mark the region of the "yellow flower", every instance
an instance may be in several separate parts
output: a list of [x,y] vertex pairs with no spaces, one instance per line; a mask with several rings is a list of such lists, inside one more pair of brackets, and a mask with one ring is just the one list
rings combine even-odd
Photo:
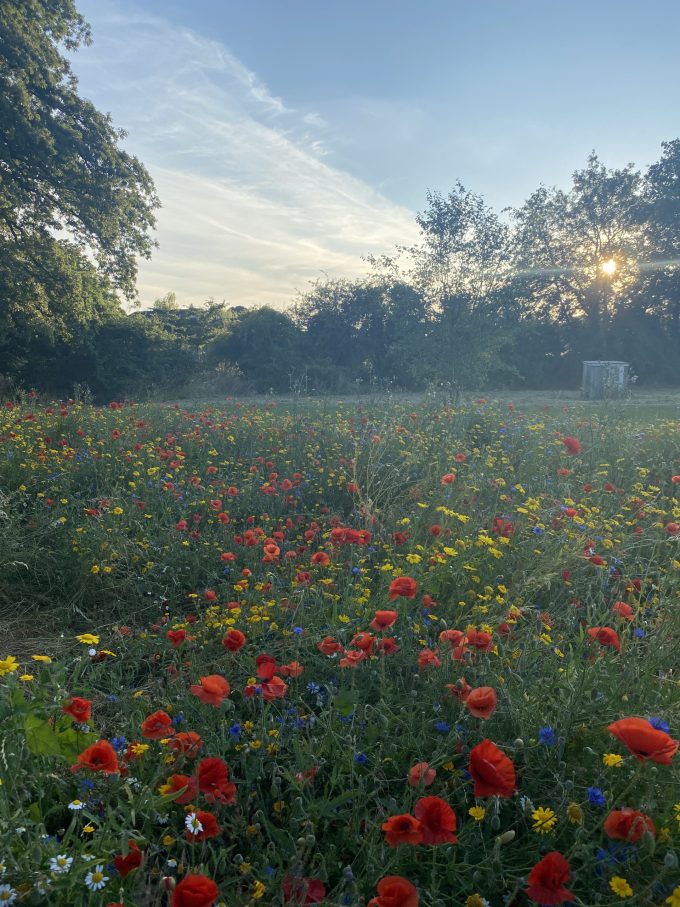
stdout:
[[280,814],[285,810],[286,806],[285,802],[281,800],[277,800],[273,805],[274,811]]
[[567,817],[572,824],[580,825],[583,821],[583,810],[577,803],[571,802],[567,808]]
[[674,812],[675,818],[679,825],[680,825],[680,803],[676,803],[673,808]]
[[83,833],[85,833],[90,834],[95,832],[95,827],[91,825],[87,824],[83,829]]
[[[171,835],[166,835],[162,838],[162,842],[165,847],[169,847],[173,845],[175,838]],[[162,785],[165,787],[169,787],[169,785]]]
[[239,870],[241,874],[248,874],[252,868],[252,864],[246,861],[239,865]]
[[486,812],[486,808],[479,806],[474,806],[469,809],[468,813],[475,821],[479,822],[483,820],[485,816]]
[[98,574],[100,572],[100,568],[99,565],[95,564],[90,568],[90,573],[94,575]]
[[621,755],[612,753],[607,753],[602,756],[603,764],[608,767],[619,767],[624,764],[624,760]]
[[266,886],[260,881],[256,880],[253,884],[252,894],[252,898],[257,900],[262,898],[266,890]]
[[0,677],[5,676],[5,675],[18,670],[19,666],[17,662],[15,657],[10,655],[5,658],[4,660],[0,660]]
[[680,886],[677,886],[669,896],[663,903],[669,907],[680,907]]
[[89,633],[85,633],[76,636],[76,639],[83,644],[88,645],[95,645],[99,644],[100,640],[99,636],[94,634]]
[[480,895],[475,893],[475,894],[468,896],[465,902],[465,907],[489,907],[488,902]]
[[549,808],[539,807],[531,813],[534,823],[533,830],[540,834],[547,834],[552,831],[558,820],[553,810]]
[[28,682],[34,680],[34,676],[30,674],[23,674],[19,676],[19,680],[24,682]]
[[47,655],[33,655],[31,660],[48,664],[52,663],[51,657]]
[[133,755],[138,757],[142,755],[147,752],[150,747],[149,744],[138,743],[134,743],[131,747],[131,751]]
[[609,883],[611,890],[618,896],[622,898],[626,898],[633,895],[633,890],[625,878],[614,876]]

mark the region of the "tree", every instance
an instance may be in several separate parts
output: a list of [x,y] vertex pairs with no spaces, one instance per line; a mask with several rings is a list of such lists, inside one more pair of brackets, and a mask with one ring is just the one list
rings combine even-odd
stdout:
[[[77,94],[77,81],[64,54],[90,42],[89,28],[71,0],[4,0],[0,5],[0,236],[6,271],[11,273],[17,286],[25,282],[37,287],[53,279],[51,270],[58,262],[54,244],[69,243],[69,267],[79,252],[84,269],[88,258],[96,262],[102,286],[120,290],[127,298],[135,297],[136,256],[149,257],[153,244],[149,235],[158,203],[150,176],[138,159],[120,148],[124,133],[114,128],[111,119]],[[59,320],[61,300],[49,295],[47,318]],[[86,307],[69,315],[81,320],[87,317]],[[22,306],[32,305],[30,299],[23,299]],[[36,318],[41,309],[35,302]]]

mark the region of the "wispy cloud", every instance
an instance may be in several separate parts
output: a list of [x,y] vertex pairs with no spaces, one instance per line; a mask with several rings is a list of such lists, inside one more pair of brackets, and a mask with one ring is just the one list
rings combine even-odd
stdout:
[[94,46],[79,51],[73,63],[83,92],[128,132],[127,146],[145,162],[156,183],[163,206],[158,215],[157,239],[161,245],[150,262],[141,262],[138,284],[143,305],[173,289],[182,303],[200,304],[210,297],[236,304],[286,305],[307,282],[324,272],[336,276],[354,276],[365,272],[364,254],[389,252],[396,243],[409,242],[415,231],[412,213],[386,200],[373,188],[333,165],[333,131],[317,111],[292,109],[223,45],[163,20],[140,15],[126,15],[114,5],[90,0],[80,5],[94,28]]

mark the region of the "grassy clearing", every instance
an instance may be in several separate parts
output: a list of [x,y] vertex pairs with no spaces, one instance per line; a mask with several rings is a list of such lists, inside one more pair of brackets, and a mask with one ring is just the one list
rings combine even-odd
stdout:
[[594,405],[515,394],[511,401],[449,403],[438,399],[338,401],[232,401],[200,405],[24,406],[3,409],[0,419],[0,604],[5,642],[0,663],[0,707],[4,736],[0,756],[0,831],[5,842],[0,894],[9,903],[231,905],[323,903],[327,905],[514,907],[531,903],[670,905],[679,904],[680,793],[675,752],[680,703],[677,673],[680,549],[680,425],[674,398]]

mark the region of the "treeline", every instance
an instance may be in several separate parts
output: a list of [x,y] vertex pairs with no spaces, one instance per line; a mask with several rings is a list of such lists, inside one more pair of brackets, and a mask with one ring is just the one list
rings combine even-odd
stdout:
[[121,133],[88,102],[82,99],[62,48],[74,49],[90,35],[72,0],[9,0],[0,10],[0,394],[29,386],[64,395],[88,388],[96,397],[225,393],[232,391],[338,393],[371,389],[419,390],[433,384],[462,388],[501,387],[578,388],[582,359],[620,359],[630,362],[641,384],[680,385],[680,139],[663,143],[660,159],[643,172],[632,166],[610,170],[593,153],[566,190],[539,187],[520,208],[499,213],[458,183],[448,195],[428,191],[424,211],[418,215],[419,242],[368,262],[365,279],[317,281],[283,313],[266,307],[251,309],[209,301],[201,308],[182,307],[170,292],[150,310],[125,313],[121,299],[135,300],[136,259],[152,255],[154,212],[159,203],[150,176],[141,163],[120,148]]

